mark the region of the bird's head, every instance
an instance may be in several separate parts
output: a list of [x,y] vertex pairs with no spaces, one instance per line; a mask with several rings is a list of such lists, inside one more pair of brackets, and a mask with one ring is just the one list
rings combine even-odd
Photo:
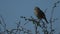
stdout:
[[40,7],[35,7],[34,10],[35,15],[37,15],[38,14],[40,9],[38,8]]
[[35,13],[39,13],[37,12],[41,9],[39,7],[35,7],[34,10]]
[[34,10],[40,10],[40,8],[39,7],[35,7]]

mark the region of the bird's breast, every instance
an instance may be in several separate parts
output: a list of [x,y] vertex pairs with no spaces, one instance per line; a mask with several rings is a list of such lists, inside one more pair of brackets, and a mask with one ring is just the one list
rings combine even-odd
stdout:
[[34,11],[35,15],[38,15],[38,12],[36,10]]

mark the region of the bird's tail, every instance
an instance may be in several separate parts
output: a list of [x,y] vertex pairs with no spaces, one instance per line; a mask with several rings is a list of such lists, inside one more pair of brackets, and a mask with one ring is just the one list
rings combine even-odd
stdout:
[[46,18],[44,18],[46,22],[47,24],[48,22]]

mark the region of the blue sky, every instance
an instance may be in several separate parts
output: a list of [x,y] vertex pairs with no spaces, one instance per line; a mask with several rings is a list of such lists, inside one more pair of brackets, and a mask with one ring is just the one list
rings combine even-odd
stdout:
[[[51,13],[50,14],[52,7],[54,2],[55,4],[56,0],[0,0],[0,13],[3,17],[5,21],[5,22],[8,26],[7,25],[8,29],[11,28],[15,28],[14,25],[15,27],[16,20],[20,20],[20,16],[24,16],[28,17],[33,16],[35,18],[36,18],[33,11],[34,11],[34,7],[38,6],[39,8],[40,6],[41,10],[45,11],[46,8],[48,8],[46,14],[47,19],[49,20],[50,15]],[[59,13],[60,10],[60,4],[58,4],[59,7],[55,8],[53,17],[55,18],[59,18],[60,19],[60,14],[59,16],[60,12]],[[59,32],[60,26],[59,28],[60,23],[59,22],[60,20],[57,20],[54,24],[54,27],[59,33],[60,31]],[[32,24],[29,25],[29,24],[28,23],[29,26],[27,27],[31,27],[32,30],[32,27],[30,25],[34,25]],[[57,0],[57,1],[58,1],[59,0]]]

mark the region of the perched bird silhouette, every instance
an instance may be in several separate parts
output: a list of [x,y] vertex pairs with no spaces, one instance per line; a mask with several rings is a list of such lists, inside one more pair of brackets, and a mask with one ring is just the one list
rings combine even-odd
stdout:
[[48,22],[44,13],[39,7],[35,7],[34,10],[34,12],[38,19],[41,19],[39,20],[44,19],[46,22],[47,24]]

